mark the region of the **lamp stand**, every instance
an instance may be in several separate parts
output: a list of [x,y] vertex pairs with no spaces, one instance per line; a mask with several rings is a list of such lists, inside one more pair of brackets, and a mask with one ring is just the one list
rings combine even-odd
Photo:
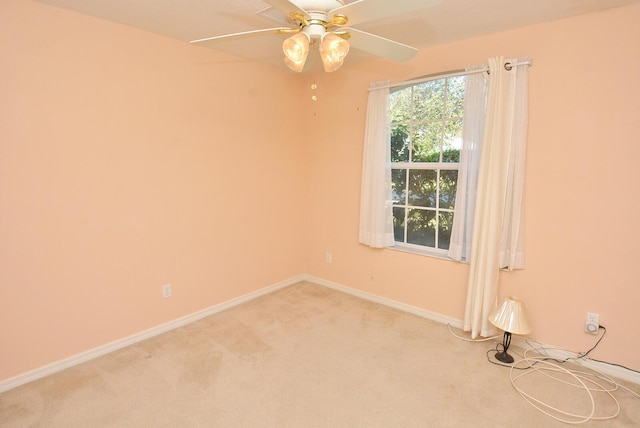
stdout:
[[503,351],[495,353],[495,358],[500,361],[504,363],[510,364],[514,362],[514,358],[510,355],[507,352],[511,342],[511,333],[506,331],[505,330],[503,338]]

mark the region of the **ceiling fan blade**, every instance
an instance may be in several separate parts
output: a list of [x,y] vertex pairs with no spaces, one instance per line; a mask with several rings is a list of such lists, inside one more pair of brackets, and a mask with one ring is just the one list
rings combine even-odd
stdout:
[[253,61],[278,67],[288,70],[283,60],[284,56],[282,48],[282,43],[291,34],[280,33],[275,29],[260,30],[249,32],[213,37],[192,41],[192,45],[202,48],[212,49],[216,51],[223,52],[238,58],[213,57],[212,61],[217,61],[220,63],[229,63],[247,61]]
[[375,35],[352,28],[343,28],[349,32],[351,37],[348,39],[350,46],[372,54],[378,56],[387,58],[395,61],[402,62],[407,61],[415,56],[418,51],[416,48]]
[[329,17],[339,13],[345,15],[349,18],[348,25],[354,25],[369,21],[371,21],[430,7],[435,5],[441,3],[442,0],[360,0],[335,9],[329,12]]
[[263,0],[269,4],[273,7],[279,10],[289,19],[293,12],[297,13],[303,16],[304,18],[309,19],[311,18],[307,12],[299,7],[294,3],[288,0]]
[[262,35],[266,33],[277,34],[281,32],[288,32],[293,29],[286,27],[276,27],[274,28],[262,29],[243,32],[210,37],[190,41],[191,44],[208,44],[212,45],[219,41],[223,41],[233,39],[239,39]]

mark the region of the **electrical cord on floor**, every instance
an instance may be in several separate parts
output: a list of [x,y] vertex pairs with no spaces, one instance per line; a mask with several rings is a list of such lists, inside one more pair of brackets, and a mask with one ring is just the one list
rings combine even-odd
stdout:
[[[640,394],[616,382],[611,378],[593,369],[593,373],[575,370],[569,370],[559,365],[563,363],[587,359],[589,354],[599,345],[606,333],[606,327],[601,325],[598,328],[603,330],[603,334],[597,341],[594,346],[587,351],[579,354],[575,357],[560,359],[549,357],[546,351],[550,348],[533,348],[526,350],[522,359],[513,364],[510,371],[511,384],[522,397],[539,411],[556,420],[570,424],[580,424],[592,420],[610,420],[618,416],[620,412],[620,405],[613,392],[622,388],[640,399]],[[540,373],[555,381],[578,388],[586,392],[590,405],[589,415],[581,415],[564,411],[542,401],[523,391],[518,384],[518,380],[522,377],[534,373]],[[608,415],[594,417],[596,405],[593,393],[607,393],[609,398],[615,405],[615,411]],[[570,382],[560,379],[558,373],[572,378],[575,382]],[[529,352],[537,352],[542,356],[532,357],[528,356]],[[520,374],[515,376],[515,370],[526,369]],[[601,381],[607,382],[607,387]],[[526,363],[523,368],[519,365]]]
[[483,342],[493,340],[497,338],[502,337],[502,335],[497,335],[489,337],[477,339],[469,338],[464,337],[457,334],[453,331],[450,324],[447,324],[450,333],[455,337],[461,340],[471,342]]
[[[606,334],[606,327],[600,324],[599,329],[603,329],[603,334],[589,350],[572,357],[561,359],[552,357],[546,352],[554,349],[541,346],[535,347],[527,340],[532,349],[526,349],[523,356],[509,348],[510,352],[518,355],[521,359],[511,364],[493,361],[489,354],[493,352],[502,352],[504,346],[500,343],[486,352],[487,360],[493,364],[510,368],[510,379],[513,387],[525,400],[539,411],[556,420],[569,424],[580,424],[592,420],[610,420],[618,416],[620,412],[620,404],[612,393],[619,389],[623,389],[639,399],[640,394],[616,382],[608,376],[593,369],[593,373],[566,369],[561,364],[574,361],[590,359],[594,361],[600,361],[589,358],[589,354],[598,346]],[[590,410],[587,415],[582,415],[564,411],[540,400],[525,392],[519,385],[519,379],[533,374],[542,374],[555,381],[578,388],[586,392],[590,406]],[[606,393],[615,406],[615,410],[612,414],[601,416],[595,416],[596,402],[594,398],[594,393]],[[483,341],[496,339],[500,336],[483,339],[468,339],[455,334],[449,325],[450,332],[457,338],[467,341]],[[558,377],[561,376],[568,376],[575,382],[569,382]],[[527,355],[531,352],[537,352],[539,356],[531,357]]]
[[600,329],[604,330],[602,335],[591,349],[584,353],[579,354],[578,356],[574,358],[570,358],[569,360],[574,359],[583,359],[587,357],[599,344],[602,340],[606,334],[606,327],[602,325],[599,325],[599,331]]
[[[620,404],[612,393],[619,389],[623,389],[639,399],[640,394],[618,383],[610,377],[593,369],[589,372],[565,369],[558,364],[578,359],[572,358],[554,362],[549,362],[549,357],[528,357],[527,353],[536,351],[536,349],[525,350],[524,358],[516,362],[511,369],[510,374],[512,385],[521,396],[539,411],[561,422],[572,424],[578,424],[592,420],[610,420],[618,416],[620,412]],[[521,377],[532,373],[540,373],[555,381],[584,390],[587,394],[591,407],[589,415],[582,415],[566,412],[537,399],[526,393],[516,384]],[[594,416],[596,404],[593,393],[606,393],[616,409],[612,414],[600,416]],[[528,371],[519,375],[514,375],[514,370],[521,369],[518,365],[524,362],[529,364],[525,367]],[[577,383],[569,382],[553,375],[553,373],[559,373],[572,377]],[[605,386],[601,381],[609,385]]]
[[[578,424],[593,420],[606,420],[616,418],[620,412],[620,405],[612,393],[618,386],[616,382],[607,377],[594,375],[589,373],[566,369],[555,363],[547,361],[543,358],[529,357],[516,361],[510,371],[510,379],[513,387],[523,398],[539,411],[556,420],[570,424]],[[540,373],[547,376],[553,380],[584,390],[587,394],[590,405],[590,409],[587,415],[572,413],[562,410],[542,401],[527,393],[518,385],[518,379],[536,373]],[[596,405],[593,392],[605,392],[615,404],[615,412],[609,415],[601,416],[594,416]],[[569,382],[553,375],[553,373],[562,373],[571,377],[576,383]],[[519,375],[514,375],[514,370],[522,363],[527,363],[528,370],[521,371]],[[594,376],[599,379],[607,381],[612,387],[606,387],[589,377]],[[588,387],[586,382],[591,383]]]
[[640,373],[640,371],[632,369],[623,365],[618,364],[596,359],[590,357],[589,360],[604,364],[611,365],[609,366],[614,366],[630,371],[637,373]]
[[[502,337],[502,335],[497,335],[478,339],[474,339],[458,335],[452,329],[451,325],[447,324],[450,333],[455,337],[461,340],[469,342],[484,342],[494,340]],[[509,368],[512,367],[512,364],[508,364],[492,360],[490,357],[490,353],[495,352],[503,352],[503,343],[499,343],[493,348],[489,349],[486,353],[487,358],[488,362],[492,364]],[[523,356],[519,354],[512,349],[511,352],[523,358]],[[565,362],[557,360],[555,361],[561,362]],[[529,343],[528,339],[526,343]]]
[[583,360],[587,359],[588,355],[597,347],[602,340],[606,334],[606,327],[602,325],[599,325],[599,330],[603,330],[603,334],[597,341],[592,348],[587,351],[583,353],[579,353],[574,357],[569,357],[562,359],[557,358],[549,356],[546,352],[548,350],[555,350],[552,348],[546,348],[541,346],[538,342],[539,346],[533,346],[530,340],[526,338],[526,343],[533,349],[540,354],[545,356],[547,361],[551,361],[562,364],[563,363],[576,360]]
[[[484,342],[494,340],[503,336],[501,335],[497,335],[489,337],[477,339],[474,339],[458,335],[452,329],[451,325],[447,324],[450,333],[455,337],[461,340],[469,342]],[[511,367],[511,364],[505,364],[500,362],[492,361],[489,356],[489,353],[494,352],[492,351],[500,352],[499,347],[504,346],[500,343],[496,345],[495,349],[491,349],[487,351],[486,355],[489,362],[496,365],[500,365],[506,367]]]
[[[513,367],[513,364],[509,364],[501,362],[491,358],[494,352],[495,353],[503,352],[504,348],[502,343],[497,343],[495,347],[488,350],[486,352],[487,361],[492,364],[500,366],[509,368]],[[517,352],[510,348],[510,353],[517,355],[521,358],[525,358]],[[522,368],[518,368],[518,370],[526,370],[530,367],[524,367]]]
[[[494,340],[502,337],[502,335],[496,335],[484,338],[474,339],[458,335],[452,329],[451,325],[447,324],[450,333],[455,337],[461,340],[469,342],[484,342]],[[503,352],[503,343],[498,343],[494,348],[490,349],[486,352],[487,360],[492,364],[502,366],[507,368],[512,367],[512,364],[508,364],[492,360],[489,354],[492,352]],[[511,352],[523,358],[523,356],[512,350]]]

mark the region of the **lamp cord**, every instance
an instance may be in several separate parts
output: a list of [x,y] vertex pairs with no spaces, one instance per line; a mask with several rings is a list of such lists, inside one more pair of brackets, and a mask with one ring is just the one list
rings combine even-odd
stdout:
[[602,335],[598,340],[593,347],[586,352],[578,355],[578,356],[574,358],[570,358],[567,360],[576,359],[583,359],[587,357],[599,344],[602,340],[606,334],[607,330],[605,326],[601,325],[599,325],[599,331],[600,329],[604,330]]
[[483,342],[493,340],[502,337],[502,335],[495,335],[490,337],[475,339],[467,338],[459,335],[454,332],[450,324],[447,324],[450,333],[455,337],[461,340],[471,342]]
[[[510,368],[510,379],[513,387],[525,400],[539,411],[552,418],[568,424],[580,424],[592,420],[608,420],[616,418],[619,414],[621,409],[620,404],[613,394],[616,390],[621,389],[625,390],[634,396],[640,399],[640,394],[625,386],[617,383],[610,377],[595,370],[592,373],[574,370],[569,370],[559,365],[574,360],[585,360],[592,351],[599,345],[606,333],[606,327],[600,324],[598,328],[603,330],[603,334],[591,349],[574,357],[559,359],[549,357],[545,352],[550,348],[538,347],[525,350],[524,355],[512,352],[522,358],[511,365],[493,361],[490,357],[490,352],[505,352],[505,344],[501,343],[496,344],[495,348],[489,349],[486,353],[488,361],[493,364]],[[587,415],[583,415],[567,412],[557,408],[536,398],[522,390],[518,384],[519,379],[537,372],[554,380],[578,388],[586,392],[591,409]],[[601,416],[594,416],[596,403],[593,395],[598,392],[606,393],[615,406],[615,410],[612,414]],[[477,340],[465,338],[455,334],[449,325],[449,330],[454,336],[466,341],[484,341],[498,338],[499,336]],[[559,378],[556,373],[564,376],[568,376],[575,382],[570,382]],[[529,357],[528,352],[537,352],[540,356]],[[617,364],[612,364],[625,368]]]
[[[569,358],[559,361],[546,356],[538,357],[528,357],[527,353],[538,350],[534,348],[526,350],[522,359],[514,363],[510,371],[510,379],[513,387],[524,399],[541,412],[559,421],[570,424],[580,424],[592,420],[608,420],[616,418],[620,414],[621,406],[612,393],[619,389],[623,389],[639,399],[640,394],[614,381],[611,377],[592,369],[592,373],[576,370],[571,370],[561,367],[560,364],[571,360],[575,360],[580,358]],[[591,409],[588,415],[583,415],[566,412],[540,400],[525,392],[516,384],[519,378],[532,373],[540,373],[556,381],[585,391],[589,399]],[[606,393],[615,406],[615,413],[602,416],[594,416],[595,410],[594,392]],[[576,383],[569,382],[553,375],[553,373],[559,373],[570,376]],[[514,370],[522,370],[523,374],[514,375]],[[518,367],[522,363],[529,363],[523,367]],[[608,386],[598,381],[604,381]],[[583,353],[582,358],[588,353]],[[593,351],[594,347],[587,352]]]

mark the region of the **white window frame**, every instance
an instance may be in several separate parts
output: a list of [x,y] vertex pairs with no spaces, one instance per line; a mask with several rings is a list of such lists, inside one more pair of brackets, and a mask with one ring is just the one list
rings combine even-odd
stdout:
[[[404,222],[404,242],[396,241],[394,246],[388,248],[407,252],[425,255],[439,258],[450,259],[448,256],[448,249],[438,248],[439,240],[439,231],[437,226],[435,232],[434,247],[423,245],[407,243],[407,222],[409,209],[419,209],[435,212],[436,218],[442,212],[454,213],[454,208],[440,208],[440,172],[443,170],[459,171],[460,166],[460,162],[442,162],[442,157],[443,151],[441,147],[440,157],[440,162],[390,162],[391,170],[398,170],[402,169],[406,171],[406,176],[405,180],[407,187],[407,195],[404,204],[397,204],[397,200],[393,202],[393,207],[400,207],[404,208],[405,215]],[[437,176],[436,197],[436,207],[425,207],[410,205],[408,196],[409,182],[409,170],[425,170],[436,171]],[[447,89],[446,81],[452,78],[459,77],[459,75],[447,76],[440,75],[404,86],[398,87],[396,91],[404,90],[433,81],[444,80]],[[446,123],[446,121],[458,118],[454,117],[449,118],[445,117],[430,121]],[[412,117],[406,125],[410,127],[414,127],[416,123]],[[392,119],[390,116],[389,121],[390,129],[393,129]],[[448,96],[448,93],[445,88],[445,102]],[[389,140],[389,150],[391,150],[391,143]],[[410,147],[410,158],[412,152]]]

